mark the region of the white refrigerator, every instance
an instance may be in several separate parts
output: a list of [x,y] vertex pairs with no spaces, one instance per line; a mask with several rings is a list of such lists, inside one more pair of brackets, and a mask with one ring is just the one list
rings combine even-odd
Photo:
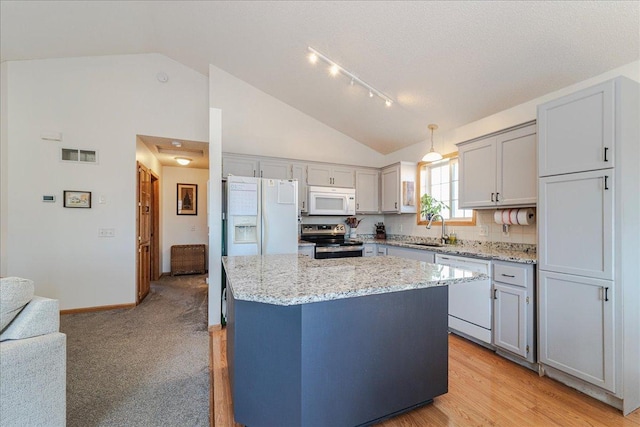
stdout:
[[270,179],[248,177],[228,176],[227,181],[227,256],[246,255],[285,254],[295,254],[298,250],[298,182],[294,180]]

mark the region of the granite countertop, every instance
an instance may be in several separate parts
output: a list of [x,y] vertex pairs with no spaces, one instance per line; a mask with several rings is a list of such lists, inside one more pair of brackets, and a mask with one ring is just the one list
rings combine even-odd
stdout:
[[537,264],[537,253],[534,245],[510,244],[506,243],[494,242],[467,241],[462,244],[437,246],[427,246],[417,245],[418,241],[407,239],[387,239],[385,240],[369,238],[357,239],[365,243],[372,243],[423,250],[438,253],[463,256],[469,256],[477,258],[520,263]]
[[[520,263],[533,264],[537,264],[537,254],[535,245],[506,243],[502,242],[470,241],[465,241],[461,244],[437,246],[426,246],[415,244],[424,241],[424,239],[407,236],[384,239],[378,239],[363,236],[352,241],[367,243],[373,243],[428,251],[453,255],[468,256],[477,258]],[[315,246],[315,243],[299,240],[298,246]]]
[[238,256],[221,258],[235,299],[287,306],[393,292],[437,286],[450,285],[489,278],[486,275],[440,265],[395,257],[368,257],[325,259],[314,259],[303,255],[289,254],[290,255]]

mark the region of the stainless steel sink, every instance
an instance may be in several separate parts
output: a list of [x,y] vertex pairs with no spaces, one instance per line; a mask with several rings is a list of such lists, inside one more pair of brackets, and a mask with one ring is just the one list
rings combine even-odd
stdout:
[[444,246],[443,244],[439,243],[412,243],[415,245],[430,247],[440,247]]

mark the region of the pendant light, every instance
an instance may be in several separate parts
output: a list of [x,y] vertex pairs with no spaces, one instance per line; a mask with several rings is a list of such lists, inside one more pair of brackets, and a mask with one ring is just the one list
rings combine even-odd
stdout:
[[438,126],[435,124],[429,124],[428,127],[431,131],[431,147],[429,151],[422,159],[422,161],[427,162],[434,162],[442,159],[444,157],[443,156],[434,150],[434,146],[433,135],[434,130],[438,129]]

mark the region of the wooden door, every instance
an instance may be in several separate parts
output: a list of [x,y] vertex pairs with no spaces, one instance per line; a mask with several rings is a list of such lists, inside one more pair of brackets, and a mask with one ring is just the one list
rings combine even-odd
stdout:
[[137,197],[138,210],[137,219],[137,238],[138,242],[137,255],[137,303],[140,303],[146,296],[150,289],[151,263],[151,253],[150,249],[152,229],[152,198],[151,171],[138,162],[138,174]]

